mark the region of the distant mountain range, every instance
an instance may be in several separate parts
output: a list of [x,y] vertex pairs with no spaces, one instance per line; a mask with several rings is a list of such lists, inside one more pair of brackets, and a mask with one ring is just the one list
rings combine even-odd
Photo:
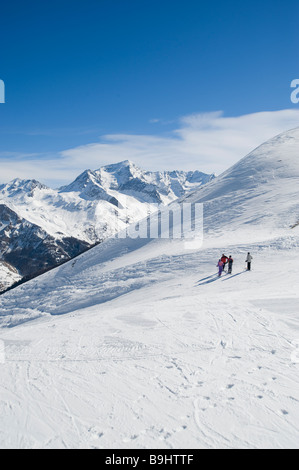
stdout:
[[34,180],[25,180],[17,179],[7,184],[0,185],[0,291],[24,277],[28,278],[67,261],[114,234],[117,229],[115,225],[115,215],[117,215],[118,228],[122,229],[131,223],[136,222],[155,210],[157,204],[166,205],[209,182],[216,176],[196,171],[189,172],[177,171],[151,172],[142,170],[130,161],[105,166],[95,171],[86,170],[69,185],[54,190]]

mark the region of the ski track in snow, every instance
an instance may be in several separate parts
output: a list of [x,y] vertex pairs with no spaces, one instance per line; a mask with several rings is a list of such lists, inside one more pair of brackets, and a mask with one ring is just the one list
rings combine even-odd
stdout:
[[[71,264],[65,265],[55,277],[51,273],[0,298],[2,324],[17,327],[0,330],[0,338],[5,346],[5,362],[1,365],[1,402],[0,447],[8,448],[225,448],[298,447],[299,438],[298,411],[298,364],[292,362],[293,343],[299,335],[299,323],[296,318],[299,303],[295,281],[299,271],[293,251],[279,252],[292,274],[284,277],[274,269],[278,261],[263,246],[252,246],[254,260],[252,273],[243,271],[245,251],[242,247],[232,249],[236,260],[233,275],[218,279],[214,270],[219,253],[212,249],[196,253],[165,255],[132,264],[131,253],[124,254],[121,266],[112,262],[96,268],[87,268],[80,277],[80,268],[70,278]],[[41,317],[23,324],[27,315],[34,319],[34,312]],[[16,318],[7,315],[10,308],[16,310]]]

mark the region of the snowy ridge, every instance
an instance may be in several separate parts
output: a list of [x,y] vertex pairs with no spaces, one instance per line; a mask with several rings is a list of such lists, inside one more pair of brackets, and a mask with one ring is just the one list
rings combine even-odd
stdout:
[[297,226],[299,210],[299,128],[296,129],[283,133],[260,146],[235,165],[206,186],[186,197],[186,201],[204,203],[205,225],[210,237],[214,236],[219,237],[222,232],[230,231],[232,236],[236,233],[236,240],[242,230],[244,239],[248,233],[248,240],[261,240],[290,233],[292,227],[297,230]]
[[87,170],[80,175],[73,183],[60,189],[60,194],[67,192],[74,192],[79,194],[82,199],[93,200],[94,198],[108,200],[115,198],[113,203],[117,202],[117,193],[120,193],[132,196],[141,202],[167,204],[183,195],[188,191],[207,183],[214,178],[214,175],[208,175],[198,171],[188,172],[179,171],[163,172],[154,172],[144,171],[139,168],[132,162],[128,161],[105,166],[95,171]]

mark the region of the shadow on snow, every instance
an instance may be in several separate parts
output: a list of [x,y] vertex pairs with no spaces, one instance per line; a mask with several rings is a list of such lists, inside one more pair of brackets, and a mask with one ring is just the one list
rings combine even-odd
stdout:
[[219,276],[218,273],[212,275],[202,279],[197,282],[196,286],[200,286],[209,284],[210,283],[214,282],[221,279],[222,281],[226,281],[231,279],[242,274],[243,274],[248,271],[243,271],[233,275],[229,275],[229,273],[226,273],[226,276],[229,276],[224,279],[223,278],[223,273],[222,276]]

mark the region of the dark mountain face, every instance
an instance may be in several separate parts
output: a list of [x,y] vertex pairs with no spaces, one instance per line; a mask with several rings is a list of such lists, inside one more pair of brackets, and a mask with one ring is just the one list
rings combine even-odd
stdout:
[[31,223],[21,217],[5,205],[1,203],[0,208],[0,251],[2,260],[15,268],[22,277],[31,277],[38,273],[58,265],[78,255],[90,247],[89,243],[70,237],[56,239],[38,226]]

